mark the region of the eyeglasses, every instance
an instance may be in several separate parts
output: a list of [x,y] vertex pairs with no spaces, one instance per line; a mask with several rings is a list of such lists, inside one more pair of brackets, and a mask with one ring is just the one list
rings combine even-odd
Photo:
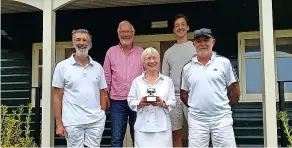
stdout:
[[132,31],[119,31],[120,34],[132,34],[134,32]]

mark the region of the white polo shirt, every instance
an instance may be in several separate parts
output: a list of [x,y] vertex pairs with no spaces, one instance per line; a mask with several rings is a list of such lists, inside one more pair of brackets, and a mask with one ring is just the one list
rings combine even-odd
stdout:
[[79,64],[74,58],[72,53],[71,57],[57,64],[53,77],[52,86],[55,87],[64,89],[62,104],[62,121],[64,126],[87,124],[95,122],[101,119],[105,116],[105,112],[101,109],[100,102],[100,90],[107,87],[103,69],[101,65],[89,57],[89,63],[84,67]]
[[201,64],[198,60],[196,55],[183,67],[181,85],[181,89],[189,91],[188,100],[189,110],[191,117],[195,118],[195,119],[208,117],[213,117],[221,115],[231,114],[231,108],[229,104],[229,99],[227,94],[228,90],[228,86],[235,82],[239,81],[237,76],[230,62],[227,58],[217,55],[216,52],[212,52],[212,56],[210,61],[205,65]]

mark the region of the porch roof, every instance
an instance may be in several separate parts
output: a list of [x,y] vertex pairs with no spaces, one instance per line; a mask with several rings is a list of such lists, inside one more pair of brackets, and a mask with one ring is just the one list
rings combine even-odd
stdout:
[[[149,5],[160,4],[181,3],[189,2],[210,1],[216,1],[214,0],[76,0],[72,2],[59,9],[60,10],[81,9],[98,8],[116,7],[131,6]],[[1,14],[8,13],[33,12],[40,11],[43,11],[41,9],[13,0],[2,0],[1,3]]]

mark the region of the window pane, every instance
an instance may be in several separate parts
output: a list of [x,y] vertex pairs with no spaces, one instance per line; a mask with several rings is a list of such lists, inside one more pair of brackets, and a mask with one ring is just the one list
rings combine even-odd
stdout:
[[65,59],[69,58],[74,52],[75,54],[75,48],[66,48],[65,51]]
[[261,52],[260,51],[260,39],[246,39],[245,42],[245,56],[260,56]]
[[[38,74],[39,72],[38,86],[40,88],[39,91],[40,91],[39,94],[41,100],[42,98],[42,66],[39,67],[39,71]],[[37,97],[38,97],[38,96],[37,95]]]
[[[262,74],[261,63],[260,59],[246,59],[246,93],[249,94],[261,93],[262,91],[262,83],[261,85],[262,78]],[[292,57],[290,58],[277,58],[277,79],[281,81],[287,81],[292,80],[292,69],[286,67],[289,67],[289,65],[292,65]],[[285,83],[285,92],[292,92],[292,84],[290,81],[289,83]]]
[[[292,68],[288,68],[292,65],[292,56],[290,59],[290,57],[288,58],[277,58],[277,76],[279,81],[287,81],[292,80]],[[285,83],[285,92],[292,92],[292,84],[291,82],[287,83],[289,82]]]
[[38,74],[39,72],[38,76],[39,74],[38,82],[38,86],[41,87],[42,87],[42,67],[39,67],[39,70]]
[[41,100],[42,98],[42,66],[39,67],[39,71],[38,74],[39,72],[38,86],[40,88],[39,91],[40,89],[39,95]]
[[246,65],[246,92],[247,94],[251,94],[262,93],[262,79],[261,60],[259,59],[246,59],[245,63]]
[[[246,59],[245,63],[246,65],[246,93],[249,94],[261,93],[262,91],[262,74],[261,63],[260,59]],[[292,80],[292,68],[288,68],[292,63],[292,57],[278,57],[276,58],[277,62],[277,79],[283,81],[288,80]],[[276,54],[279,55],[285,55],[292,54],[292,37],[282,37],[280,38],[276,38]],[[260,39],[248,39],[246,40],[245,41],[245,51],[246,49],[245,55],[246,57],[253,56],[259,56],[261,55],[260,50]],[[292,92],[292,83],[285,83],[285,92]]]
[[40,49],[39,52],[39,65],[42,65],[43,59],[42,53],[42,49]]
[[280,37],[282,38],[277,38],[276,41],[276,54],[279,55],[288,54],[292,54],[292,37]]

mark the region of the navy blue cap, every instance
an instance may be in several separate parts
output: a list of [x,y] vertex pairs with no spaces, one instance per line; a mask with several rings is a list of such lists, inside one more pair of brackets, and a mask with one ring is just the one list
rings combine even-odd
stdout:
[[195,39],[200,36],[206,36],[210,38],[214,38],[213,37],[211,29],[204,28],[200,28],[202,29],[196,30],[194,32],[194,39]]

